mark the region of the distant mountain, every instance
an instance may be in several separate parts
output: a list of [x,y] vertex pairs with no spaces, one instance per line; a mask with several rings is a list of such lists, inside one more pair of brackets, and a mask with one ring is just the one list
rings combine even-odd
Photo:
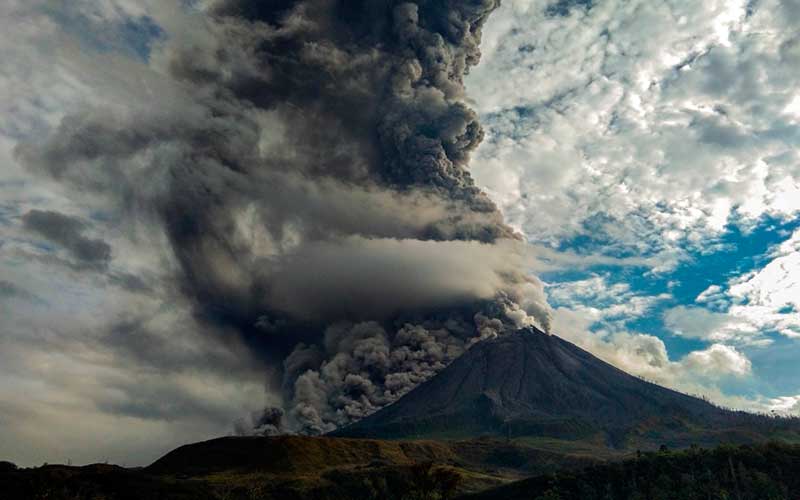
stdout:
[[485,435],[512,438],[552,438],[567,441],[582,440],[615,449],[652,448],[665,444],[669,446],[709,445],[721,442],[747,443],[763,440],[765,435],[799,428],[791,422],[721,409],[707,402],[645,381],[621,371],[571,343],[533,328],[528,328],[475,346],[440,373],[393,404],[360,421],[333,434],[337,436],[383,438],[459,438]]

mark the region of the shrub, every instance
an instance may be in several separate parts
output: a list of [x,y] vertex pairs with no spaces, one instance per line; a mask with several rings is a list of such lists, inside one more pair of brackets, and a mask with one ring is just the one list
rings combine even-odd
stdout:
[[4,461],[0,461],[0,473],[12,472],[17,470],[18,468],[15,464],[10,462]]

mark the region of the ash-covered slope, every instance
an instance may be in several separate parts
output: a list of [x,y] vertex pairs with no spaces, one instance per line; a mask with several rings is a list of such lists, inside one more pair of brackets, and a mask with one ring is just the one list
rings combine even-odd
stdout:
[[619,370],[567,341],[530,328],[477,345],[439,374],[392,405],[336,433],[341,436],[382,438],[433,437],[458,437],[484,435],[546,437],[599,440],[612,447],[666,443],[678,445],[696,442],[703,444],[718,441],[751,441],[757,439],[753,425],[761,426],[767,418],[726,411],[701,400],[647,382]]

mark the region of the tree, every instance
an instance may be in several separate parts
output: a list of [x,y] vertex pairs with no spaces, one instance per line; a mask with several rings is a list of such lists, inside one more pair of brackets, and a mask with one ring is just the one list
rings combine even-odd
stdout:
[[17,470],[17,468],[16,464],[10,462],[4,461],[0,461],[0,473],[12,472]]
[[434,467],[433,462],[422,462],[411,467],[409,476],[408,489],[401,499],[406,500],[450,500],[454,497],[462,479],[461,475],[451,469],[440,467]]
[[557,488],[553,487],[545,492],[545,493],[537,497],[536,500],[561,500],[562,498]]

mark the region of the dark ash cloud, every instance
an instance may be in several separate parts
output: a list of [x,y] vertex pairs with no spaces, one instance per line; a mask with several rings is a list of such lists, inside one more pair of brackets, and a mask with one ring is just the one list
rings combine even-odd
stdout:
[[[283,368],[286,419],[295,429],[323,433],[389,403],[442,368],[477,339],[499,334],[533,319],[546,327],[550,317],[540,282],[524,273],[526,265],[519,239],[487,195],[477,188],[466,167],[483,134],[475,113],[465,102],[463,76],[480,59],[481,28],[499,0],[303,0],[272,2],[225,0],[212,3],[193,36],[168,38],[152,50],[150,66],[174,88],[174,100],[130,103],[129,111],[88,109],[67,117],[44,143],[19,145],[15,154],[30,169],[105,200],[123,224],[156,228],[166,236],[176,267],[162,288],[191,303],[196,316],[211,330],[234,331],[267,363]],[[26,227],[67,248],[79,260],[103,264],[111,258],[108,244],[83,237],[84,225],[61,214],[34,212],[26,216]],[[144,284],[122,280],[130,290]]]
[[27,230],[35,233],[51,242],[59,245],[66,249],[79,263],[94,267],[102,268],[106,267],[111,258],[111,246],[103,240],[86,238],[83,233],[89,228],[87,223],[81,219],[65,215],[61,213],[52,211],[31,210],[22,216],[23,227]]

